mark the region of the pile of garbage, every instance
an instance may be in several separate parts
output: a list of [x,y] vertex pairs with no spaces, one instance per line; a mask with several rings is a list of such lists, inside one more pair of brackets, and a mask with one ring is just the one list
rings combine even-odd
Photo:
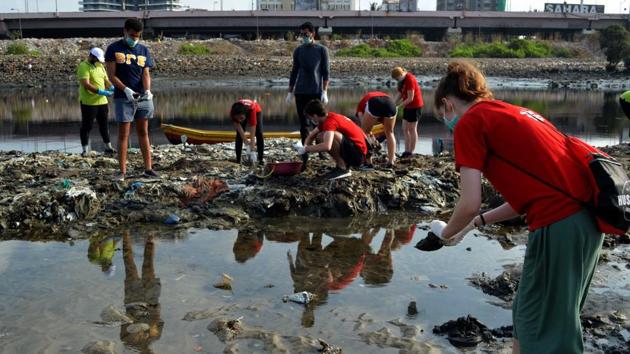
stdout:
[[[352,177],[329,182],[324,176],[334,165],[334,161],[314,155],[303,173],[288,178],[265,175],[263,166],[234,163],[233,144],[195,145],[157,145],[153,151],[154,167],[160,174],[160,179],[144,179],[141,153],[135,149],[130,149],[127,180],[118,183],[113,179],[118,169],[117,160],[93,151],[86,157],[61,152],[25,153],[14,151],[0,153],[0,237],[24,239],[58,239],[87,237],[88,231],[145,223],[158,223],[170,227],[193,227],[217,229],[245,227],[261,217],[296,216],[342,217],[392,211],[408,211],[426,216],[450,211],[458,197],[458,177],[450,157],[415,156],[402,161],[393,169],[379,168],[369,171],[354,171]],[[288,139],[267,140],[266,162],[299,161]]]

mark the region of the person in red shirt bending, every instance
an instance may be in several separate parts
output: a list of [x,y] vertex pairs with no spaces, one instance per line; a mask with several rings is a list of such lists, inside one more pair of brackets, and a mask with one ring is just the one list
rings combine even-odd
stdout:
[[[246,142],[246,151],[251,162],[263,164],[264,146],[262,112],[261,106],[255,100],[247,99],[241,99],[233,104],[231,108],[230,114],[236,133],[235,143],[236,159],[237,164],[241,162],[241,158],[243,142]],[[245,133],[246,128],[250,134],[248,139]],[[255,145],[257,148],[257,155],[254,149]]]
[[394,130],[396,119],[397,108],[391,96],[385,93],[376,91],[374,92],[369,92],[363,97],[359,103],[355,114],[356,118],[360,120],[362,128],[365,134],[370,134],[375,123],[382,123],[384,127],[385,135],[387,142],[387,167],[392,167],[395,161],[396,143],[394,134]]
[[[583,353],[582,331],[579,314],[589,288],[603,240],[593,216],[577,202],[557,190],[561,189],[578,200],[587,201],[592,197],[592,188],[586,178],[588,173],[576,162],[565,135],[539,114],[525,108],[494,100],[483,75],[471,64],[461,60],[449,64],[446,76],[442,78],[436,90],[434,103],[436,111],[454,132],[455,164],[461,176],[460,198],[448,223],[432,221],[430,235],[416,246],[421,249],[424,242],[431,238],[438,238],[441,244],[455,245],[467,232],[479,226],[503,221],[525,214],[530,232],[518,291],[513,303],[514,353]],[[495,209],[479,214],[481,202],[481,175],[487,178],[507,202]]]
[[414,152],[418,138],[417,125],[422,113],[422,109],[424,105],[421,90],[415,76],[401,67],[397,67],[392,70],[392,78],[398,82],[398,93],[395,100],[397,105],[403,108],[403,130],[405,142],[405,150],[401,157],[403,158],[410,157]]
[[[315,123],[317,127],[311,131],[305,141],[305,147],[300,143],[295,144],[294,147],[299,155],[315,152],[329,152],[336,163],[336,167],[327,176],[328,179],[333,180],[347,177],[351,175],[349,167],[359,167],[363,165],[367,152],[367,146],[366,137],[361,128],[348,118],[342,115],[327,111],[323,104],[318,100],[312,100],[306,106],[304,110],[306,117]],[[310,144],[317,139],[320,142],[314,146]]]

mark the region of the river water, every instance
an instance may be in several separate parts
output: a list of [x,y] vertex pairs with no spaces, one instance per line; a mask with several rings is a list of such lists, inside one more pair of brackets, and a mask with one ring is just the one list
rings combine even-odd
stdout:
[[[266,221],[274,232],[223,231],[134,228],[100,232],[88,240],[61,242],[0,241],[0,353],[77,353],[88,341],[112,340],[118,353],[223,353],[225,344],[206,328],[212,319],[186,321],[182,319],[189,311],[224,308],[224,317],[242,317],[245,324],[276,333],[290,352],[301,352],[298,344],[304,337],[324,339],[350,353],[397,353],[394,342],[431,346],[435,352],[459,352],[444,339],[432,334],[432,327],[471,313],[490,328],[511,325],[511,311],[495,304],[501,301],[471,286],[467,279],[480,271],[494,277],[510,265],[522,263],[525,246],[504,249],[498,242],[479,235],[470,235],[459,245],[431,253],[421,253],[412,246],[426,235],[426,231],[407,222],[397,223],[386,217],[375,228],[366,229],[364,220],[291,219]],[[0,93],[0,150],[38,151],[57,148],[72,152],[80,151],[78,132],[80,119],[74,90],[26,90]],[[266,130],[295,130],[297,120],[293,107],[285,106],[283,89],[196,88],[190,87],[155,92],[157,111],[152,127],[153,144],[167,143],[159,128],[159,122],[209,129],[228,129],[227,112],[232,101],[241,97],[254,97],[263,103]],[[617,144],[628,137],[628,123],[617,106],[615,93],[576,91],[507,91],[496,91],[497,97],[540,111],[563,130],[598,145]],[[142,301],[151,305],[142,320],[149,328],[134,334],[127,325],[104,326],[99,314],[110,305],[125,312],[125,305]],[[627,298],[630,294],[629,272],[613,273],[607,264],[605,276],[597,276],[592,292],[602,294],[614,293]],[[446,129],[428,111],[421,123],[418,153],[434,153],[433,139],[450,139]],[[348,89],[331,90],[332,109],[350,115],[364,90]],[[318,295],[318,301],[308,306],[282,302],[283,295],[306,289]],[[389,327],[394,338],[380,345],[365,339],[366,333]],[[410,339],[401,338],[399,328],[387,321],[396,319],[423,330]],[[264,340],[236,340],[240,352],[264,352]],[[232,292],[212,287],[224,272],[234,278]],[[409,301],[417,301],[418,315],[406,316]],[[98,132],[92,134],[93,148],[100,149]],[[432,91],[425,92],[425,101],[430,103]]]

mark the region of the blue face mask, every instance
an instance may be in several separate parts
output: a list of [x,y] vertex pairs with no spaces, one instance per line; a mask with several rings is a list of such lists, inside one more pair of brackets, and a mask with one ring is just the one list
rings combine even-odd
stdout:
[[304,36],[302,39],[303,44],[311,44],[313,41],[312,37],[308,36]]
[[127,45],[132,48],[134,48],[139,42],[139,40],[133,40],[133,39],[129,37],[125,37]]
[[460,117],[461,116],[457,115],[450,120],[444,118],[444,122],[451,132],[454,131],[455,126],[460,118]]

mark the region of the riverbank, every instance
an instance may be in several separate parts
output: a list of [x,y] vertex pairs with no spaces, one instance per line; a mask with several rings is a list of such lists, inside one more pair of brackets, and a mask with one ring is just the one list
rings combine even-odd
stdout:
[[[292,61],[291,52],[299,43],[284,41],[240,41],[234,42],[221,40],[207,41],[210,51],[208,55],[178,55],[178,48],[187,41],[169,40],[161,42],[146,42],[155,57],[154,77],[159,84],[170,85],[173,81],[204,80],[210,85],[212,80],[249,82],[255,85],[266,84],[286,84]],[[512,59],[495,59],[489,58],[475,59],[487,76],[498,78],[503,87],[520,87],[524,79],[549,88],[561,87],[581,89],[624,89],[628,87],[627,74],[621,71],[610,73],[605,71],[606,60],[595,52],[578,58]],[[115,39],[88,39],[29,39],[23,40],[39,54],[35,56],[13,55],[0,55],[0,79],[3,88],[16,87],[42,87],[76,85],[75,68],[91,46],[105,47]],[[419,76],[426,77],[425,86],[435,85],[435,80],[443,73],[450,58],[437,56],[413,58],[358,58],[336,57],[334,52],[343,46],[345,41],[330,41],[331,55],[331,77],[333,85],[374,85],[391,84],[389,73],[394,66],[402,66]],[[10,41],[0,41],[0,53],[4,53]],[[427,55],[439,55],[440,51],[426,51]]]

